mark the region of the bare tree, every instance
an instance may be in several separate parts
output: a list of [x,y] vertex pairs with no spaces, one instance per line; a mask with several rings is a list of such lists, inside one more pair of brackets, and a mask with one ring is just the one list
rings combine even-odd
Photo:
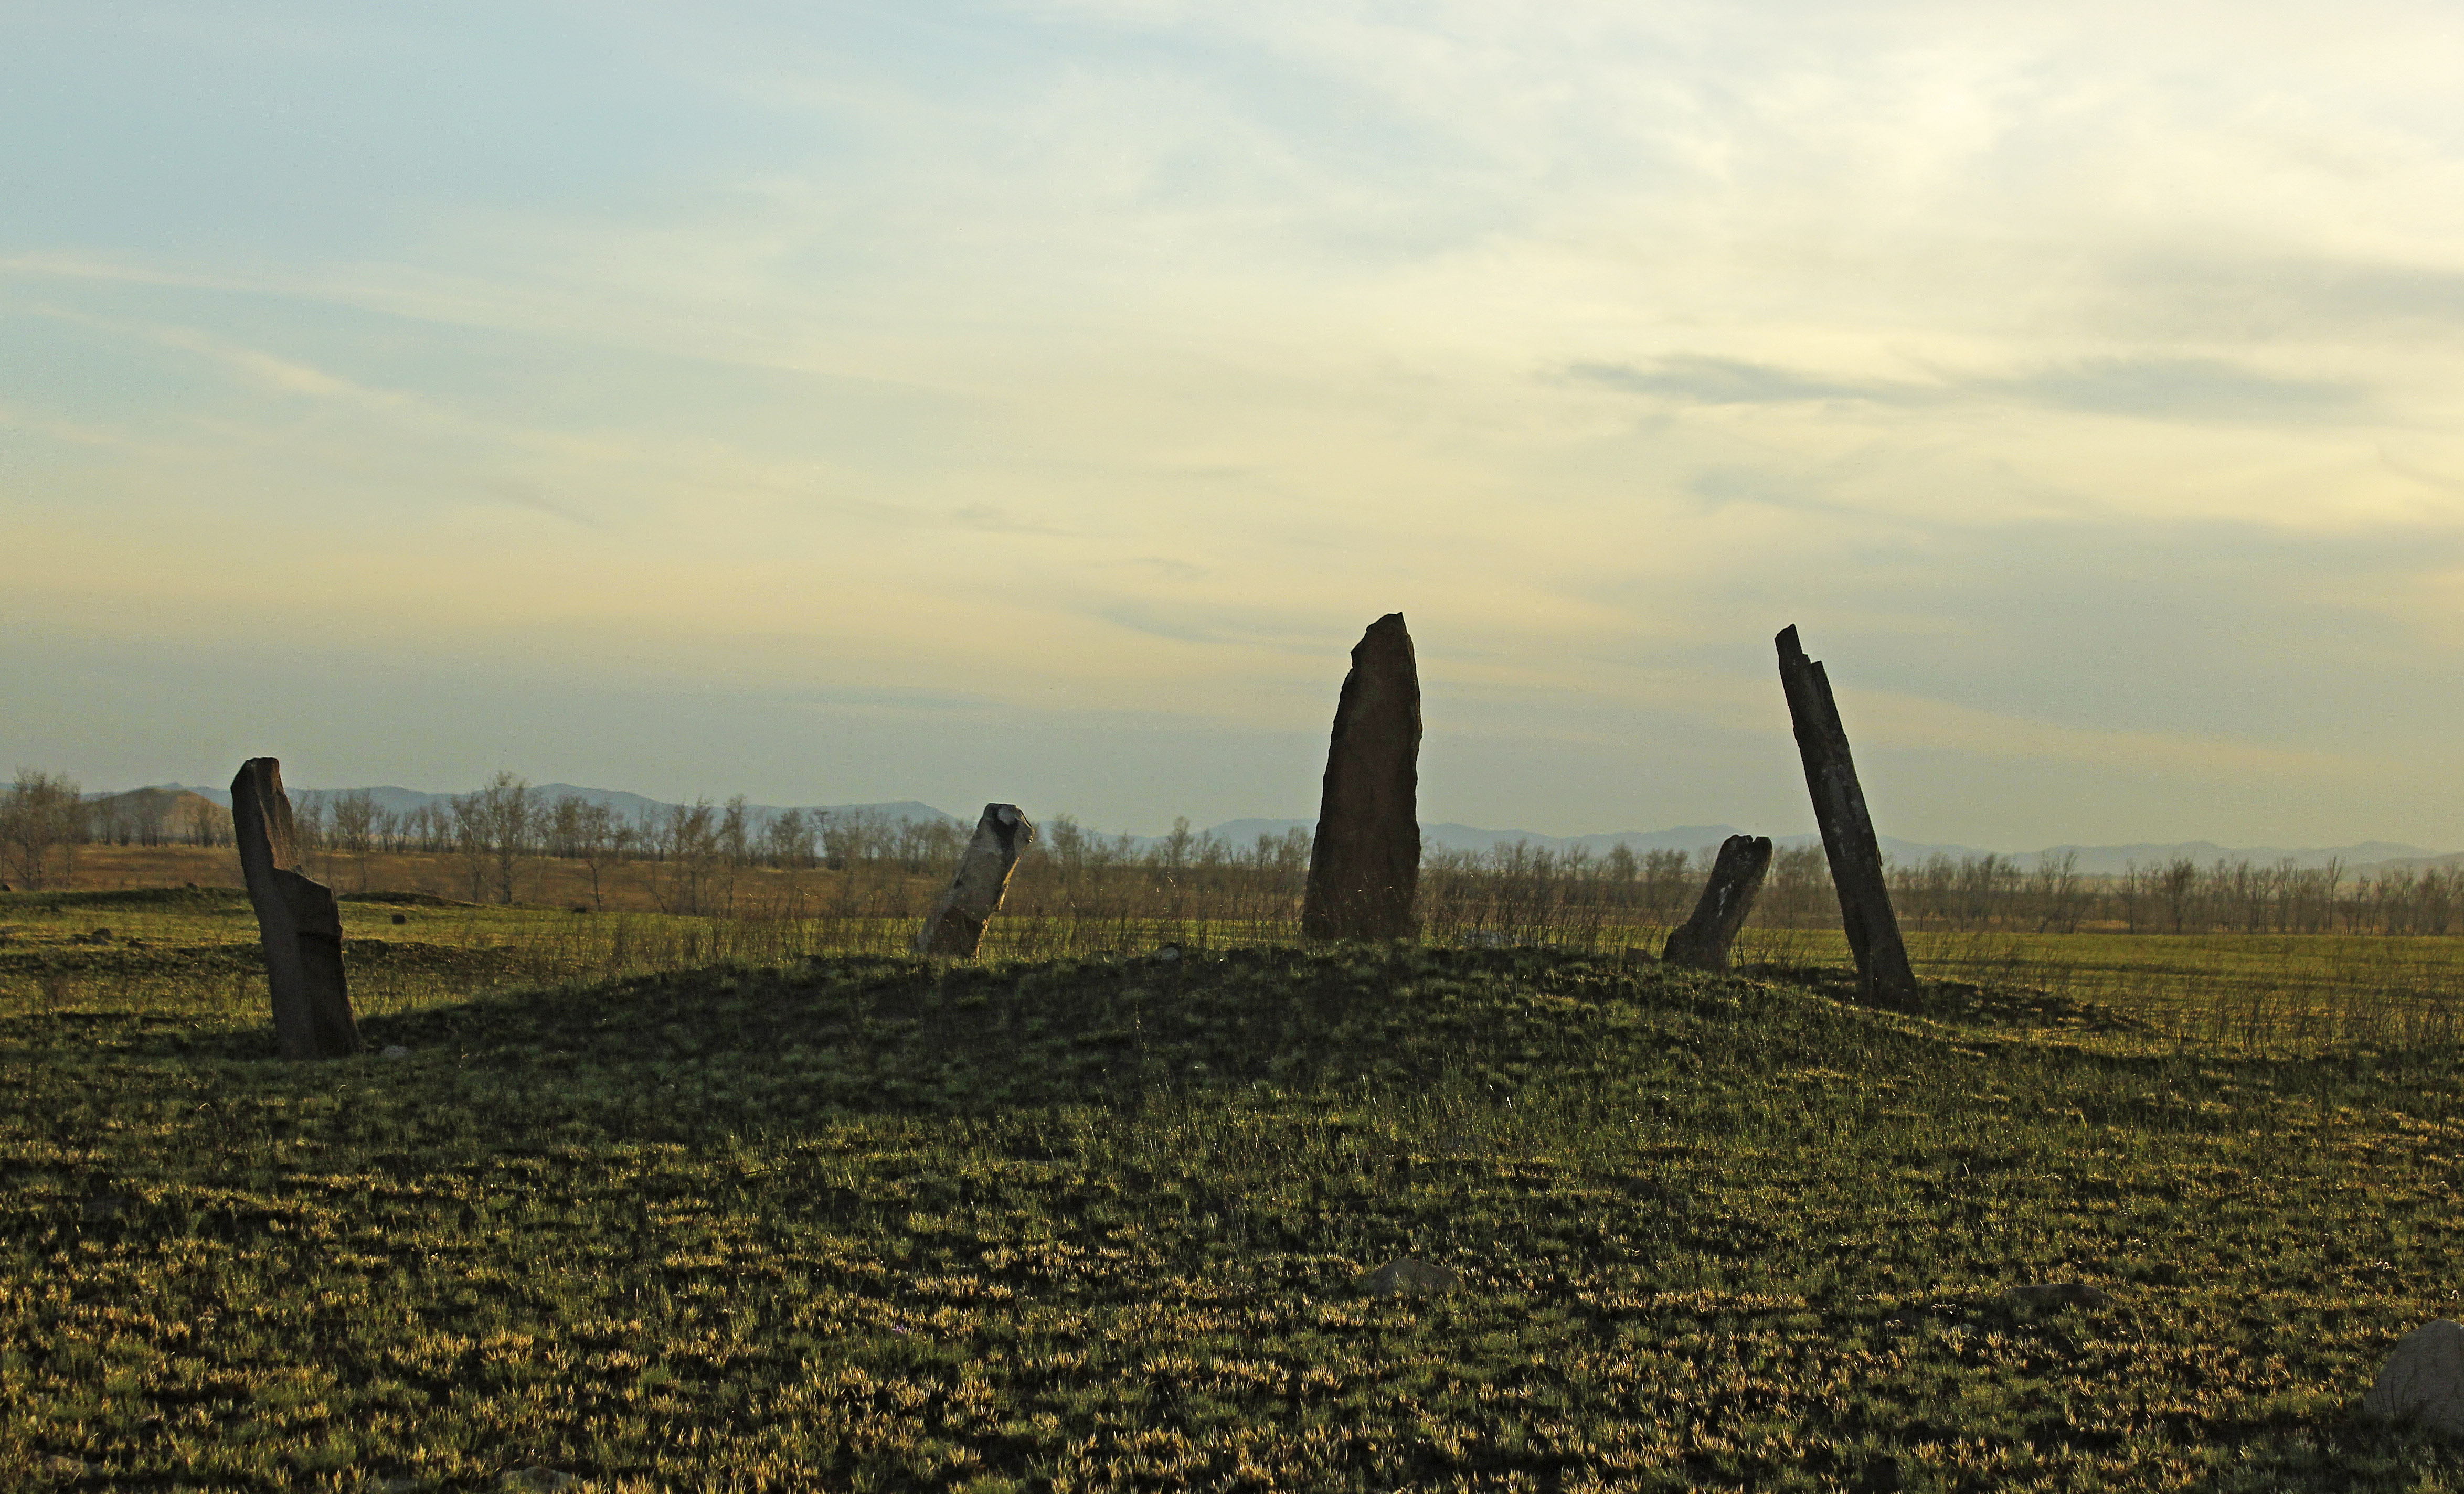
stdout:
[[621,858],[633,834],[607,804],[568,794],[555,799],[548,811],[550,851],[558,856],[581,861],[588,871],[594,907],[604,912],[604,874]]
[[812,866],[814,846],[821,818],[818,812],[809,818],[800,810],[791,808],[770,819],[764,827],[762,837],[763,854],[770,864],[782,869],[801,869]]
[[909,819],[892,823],[890,850],[902,873],[946,872],[953,868],[968,839],[965,828],[950,821]]
[[1176,817],[1169,833],[1156,844],[1155,859],[1156,867],[1169,876],[1179,872],[1188,866],[1197,839],[1186,817]]
[[682,914],[712,914],[725,912],[732,902],[733,883],[720,815],[705,797],[691,804],[670,804],[648,821],[646,840],[652,853],[648,882],[651,897],[662,912]]
[[498,901],[509,904],[515,901],[518,875],[532,853],[539,807],[526,780],[501,770],[474,795],[490,852],[494,888]]
[[231,844],[231,820],[228,811],[200,796],[193,796],[181,801],[178,812],[172,823],[172,830],[184,843],[194,846],[209,847]]
[[451,849],[456,845],[455,819],[449,802],[448,807],[427,802],[417,806],[406,817],[405,833],[412,847],[430,854]]
[[318,868],[308,852],[331,852],[332,845],[329,824],[329,808],[327,797],[321,793],[303,793],[294,798],[294,821],[297,846],[302,853],[301,868],[320,872],[324,879],[331,881],[330,868]]
[[355,860],[358,890],[366,891],[370,858],[375,849],[380,811],[371,794],[363,789],[337,795],[324,804],[327,831],[333,846]]
[[2189,857],[2179,857],[2167,862],[2157,878],[2157,889],[2175,934],[2183,934],[2190,917],[2201,873],[2196,862]]
[[884,855],[891,837],[890,822],[877,811],[850,811],[827,816],[822,833],[825,864],[833,869],[848,869]]
[[491,858],[485,813],[477,793],[455,795],[449,802],[451,847],[460,857],[468,883],[468,897],[473,902],[484,901]]
[[[1639,885],[1646,905],[1657,922],[1674,924],[1685,910],[1685,899],[1693,888],[1692,854],[1684,850],[1668,847],[1648,848],[1639,859]],[[1621,842],[1617,849],[1631,854]]]
[[2038,932],[2075,933],[2086,908],[2086,895],[2076,868],[2077,852],[2065,850],[2057,857],[2049,852],[2040,854],[2038,866],[2032,880],[2032,890],[2035,895]]
[[139,843],[147,846],[156,846],[165,844],[166,824],[171,807],[172,796],[159,789],[144,789],[132,796],[134,830]]
[[501,769],[482,788],[449,801],[454,848],[463,859],[474,902],[484,900],[492,893],[499,903],[515,902],[519,877],[534,854],[542,809],[525,780]]
[[1305,890],[1307,873],[1313,850],[1313,837],[1310,829],[1295,826],[1280,837],[1273,838],[1261,834],[1259,847],[1261,863],[1271,868],[1277,890],[1298,896]]
[[55,882],[66,884],[74,874],[75,848],[86,834],[86,812],[79,785],[68,777],[21,767],[9,792],[0,798],[0,852],[7,854],[13,876],[21,885],[38,889]]

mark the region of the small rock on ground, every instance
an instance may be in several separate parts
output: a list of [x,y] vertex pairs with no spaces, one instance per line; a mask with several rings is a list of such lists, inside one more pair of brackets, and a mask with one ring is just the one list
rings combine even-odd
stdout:
[[2453,1435],[2464,1435],[2464,1325],[2437,1319],[2404,1336],[2389,1353],[2363,1405],[2363,1415],[2377,1419],[2409,1421],[2426,1428]]
[[1354,1287],[1368,1295],[1411,1295],[1451,1291],[1461,1285],[1460,1274],[1447,1267],[1408,1258],[1400,1258],[1355,1279]]
[[380,1054],[381,1058],[388,1060],[402,1060],[411,1056],[411,1049],[403,1045],[396,1044],[385,1047]]

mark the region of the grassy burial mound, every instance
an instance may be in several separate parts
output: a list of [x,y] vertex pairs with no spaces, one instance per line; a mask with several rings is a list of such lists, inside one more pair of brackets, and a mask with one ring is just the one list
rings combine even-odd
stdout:
[[[95,1488],[848,1487],[2431,1488],[2464,1476],[2455,1451],[2354,1416],[2379,1359],[2403,1331],[2455,1309],[2457,1108],[2451,1050],[2389,1047],[2300,1056],[2212,1048],[2021,991],[1929,986],[1923,1012],[1880,1012],[1766,969],[1727,978],[1547,951],[1346,947],[945,967],[875,957],[742,964],[411,1002],[365,1018],[369,1055],[313,1066],[274,1061],[261,1006],[236,1003],[227,976],[84,977],[68,1001],[0,971],[0,1485]],[[2111,1300],[2013,1299],[2010,1287],[2071,1280]],[[124,943],[45,946],[44,959],[125,957]]]

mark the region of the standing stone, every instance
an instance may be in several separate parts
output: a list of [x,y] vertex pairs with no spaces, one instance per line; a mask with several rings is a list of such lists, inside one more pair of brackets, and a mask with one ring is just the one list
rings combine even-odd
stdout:
[[338,1057],[356,1052],[361,1045],[343,967],[339,909],[332,890],[299,872],[297,838],[276,758],[247,760],[231,783],[234,836],[245,881],[259,922],[278,1045],[286,1059]]
[[1738,835],[1727,838],[1720,848],[1703,894],[1687,922],[1670,934],[1661,956],[1665,962],[1711,972],[1727,971],[1730,946],[1749,912],[1773,853],[1769,838]]
[[1417,758],[1422,732],[1417,666],[1413,646],[1401,613],[1383,615],[1353,648],[1334,718],[1303,912],[1303,933],[1312,938],[1386,940],[1415,936],[1414,904],[1421,849],[1417,815]]
[[1000,909],[1017,862],[1033,839],[1033,825],[1014,804],[987,803],[951,883],[928,915],[913,946],[919,956],[974,957],[989,919]]
[[2387,1357],[2363,1404],[2364,1416],[2378,1419],[2406,1421],[2451,1435],[2464,1435],[2464,1325],[2437,1319],[2401,1338]]
[[1919,991],[1889,900],[1879,846],[1824,668],[1806,656],[1793,625],[1776,635],[1779,668],[1810,792],[1863,992],[1868,998],[1895,1004],[1913,1002]]

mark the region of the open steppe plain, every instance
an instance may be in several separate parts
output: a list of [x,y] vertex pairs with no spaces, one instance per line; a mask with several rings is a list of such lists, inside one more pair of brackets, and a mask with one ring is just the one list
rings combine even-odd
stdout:
[[[2455,1449],[2356,1416],[2377,1362],[2401,1333],[2457,1306],[2459,1127],[2448,941],[1947,935],[1915,941],[1932,981],[1919,1010],[1858,1004],[1832,936],[1755,931],[1754,962],[1729,978],[1681,974],[1618,949],[1298,948],[1197,929],[1170,960],[1147,948],[942,967],[832,946],[847,926],[371,900],[344,905],[367,1055],[317,1066],[275,1061],[245,900],[214,889],[0,896],[0,1485],[42,1488],[1271,1488],[2437,1489],[2464,1483]],[[1453,1290],[1373,1296],[1357,1278],[1400,1256],[1456,1272]],[[2008,1286],[2063,1279],[2103,1287],[2109,1305],[2039,1311],[2006,1302]]]

